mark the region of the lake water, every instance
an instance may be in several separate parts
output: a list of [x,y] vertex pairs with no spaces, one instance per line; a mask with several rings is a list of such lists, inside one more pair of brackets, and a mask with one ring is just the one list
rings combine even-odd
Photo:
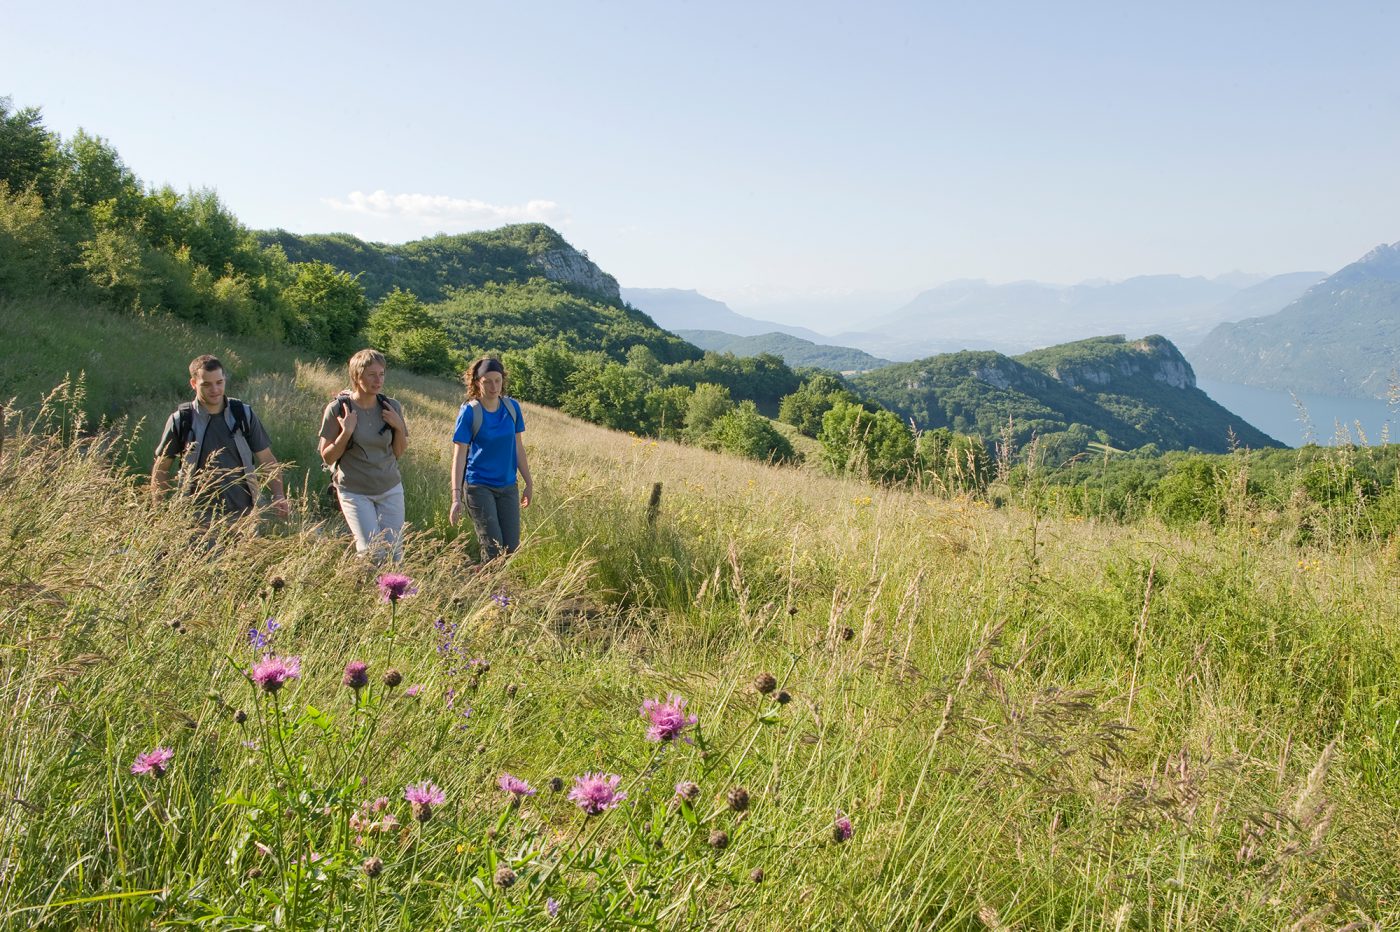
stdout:
[[[1400,441],[1400,410],[1381,400],[1354,399],[1320,395],[1298,395],[1296,400],[1287,392],[1197,378],[1197,384],[1209,397],[1282,443],[1296,447],[1310,441],[1330,445],[1349,433],[1352,440],[1376,445],[1387,439],[1392,442]],[[1311,429],[1303,423],[1303,411]]]

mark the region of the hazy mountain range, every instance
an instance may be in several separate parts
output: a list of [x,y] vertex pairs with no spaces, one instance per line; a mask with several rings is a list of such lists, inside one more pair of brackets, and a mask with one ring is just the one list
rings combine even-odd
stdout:
[[1201,374],[1234,383],[1274,389],[1355,398],[1387,398],[1397,383],[1400,360],[1400,242],[1381,246],[1312,287],[1274,314],[1219,325],[1190,355]]
[[744,337],[773,332],[788,333],[822,345],[851,347],[884,359],[907,360],[967,349],[1017,353],[1041,347],[1111,333],[1160,333],[1188,350],[1218,324],[1270,312],[1290,303],[1327,273],[1312,271],[1265,277],[1237,273],[1210,278],[1169,275],[1140,276],[1119,282],[1084,282],[1070,287],[1027,281],[995,286],[983,281],[958,280],[924,291],[900,307],[848,318],[849,327],[823,334],[808,328],[747,317],[697,292],[665,289],[623,289],[624,298],[670,330],[715,330]]

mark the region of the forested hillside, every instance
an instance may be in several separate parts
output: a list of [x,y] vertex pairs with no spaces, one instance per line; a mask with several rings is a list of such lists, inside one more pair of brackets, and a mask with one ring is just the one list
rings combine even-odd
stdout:
[[1156,336],[1130,342],[1119,336],[1090,339],[1039,350],[1013,358],[989,351],[946,354],[911,363],[896,364],[851,379],[857,391],[908,418],[924,429],[944,427],[978,435],[989,443],[1005,437],[1022,446],[1037,437],[1050,461],[1059,462],[1095,443],[1129,450],[1151,444],[1162,450],[1194,448],[1223,453],[1236,443],[1257,448],[1279,444],[1215,403],[1197,388],[1189,365],[1170,341]]

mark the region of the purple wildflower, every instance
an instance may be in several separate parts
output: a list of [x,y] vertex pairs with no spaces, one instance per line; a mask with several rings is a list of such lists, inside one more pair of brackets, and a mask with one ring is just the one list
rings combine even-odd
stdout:
[[670,693],[665,701],[648,699],[641,706],[641,715],[651,721],[646,736],[648,740],[657,742],[672,741],[687,727],[699,721],[695,715],[685,715],[686,700]]
[[675,796],[680,799],[691,802],[693,802],[699,797],[701,790],[698,784],[692,781],[681,781],[676,784],[675,789]]
[[251,627],[248,634],[250,646],[254,652],[266,652],[272,643],[275,633],[280,627],[275,618],[268,618],[265,623],[266,627],[265,631],[258,624]]
[[381,601],[385,603],[395,603],[404,598],[417,594],[418,590],[411,578],[403,574],[387,573],[379,576],[377,582],[381,597]]
[[626,793],[617,791],[621,780],[620,775],[611,775],[600,773],[589,773],[575,778],[575,785],[568,795],[587,815],[597,815],[620,804],[626,797]]
[[853,834],[853,827],[849,818],[838,810],[838,816],[833,824],[832,831],[832,835],[835,842],[839,843],[843,843],[849,840]]
[[509,773],[503,773],[497,781],[499,787],[502,791],[512,794],[517,800],[523,797],[528,797],[536,795],[537,791],[525,781],[518,778]]
[[446,800],[446,796],[442,789],[426,780],[419,784],[405,786],[404,795],[405,800],[411,803],[415,819],[421,822],[427,822],[432,816],[432,806],[443,804]]
[[368,684],[367,662],[355,660],[347,664],[344,671],[343,681],[344,685],[358,692],[362,688]]
[[424,687],[423,684],[413,684],[405,690],[405,696],[412,697],[417,697],[421,692]]
[[292,657],[282,658],[271,655],[264,655],[263,659],[252,667],[248,672],[251,679],[266,692],[275,693],[289,680],[300,677],[300,657]]
[[158,747],[151,751],[137,755],[130,768],[130,772],[137,775],[150,773],[156,779],[163,777],[170,762],[174,755],[173,749],[169,747]]
[[550,918],[556,918],[560,909],[560,905],[558,901],[552,897],[549,897],[546,902],[545,909]]
[[493,593],[492,600],[499,608],[506,608],[511,604],[511,600],[509,596],[503,592]]

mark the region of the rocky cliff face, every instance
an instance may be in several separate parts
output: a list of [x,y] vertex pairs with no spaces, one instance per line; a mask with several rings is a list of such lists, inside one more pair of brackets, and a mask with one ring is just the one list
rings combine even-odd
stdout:
[[1193,370],[1174,344],[1160,336],[1149,336],[1137,341],[1122,343],[1120,349],[1090,362],[1067,361],[1048,367],[1047,373],[1071,388],[1087,388],[1100,389],[1120,380],[1147,377],[1173,388],[1182,389],[1195,388],[1196,382]]
[[566,285],[583,289],[617,303],[621,303],[620,288],[616,279],[603,271],[587,257],[571,247],[565,246],[539,254],[531,259],[531,265],[539,269],[546,279]]

